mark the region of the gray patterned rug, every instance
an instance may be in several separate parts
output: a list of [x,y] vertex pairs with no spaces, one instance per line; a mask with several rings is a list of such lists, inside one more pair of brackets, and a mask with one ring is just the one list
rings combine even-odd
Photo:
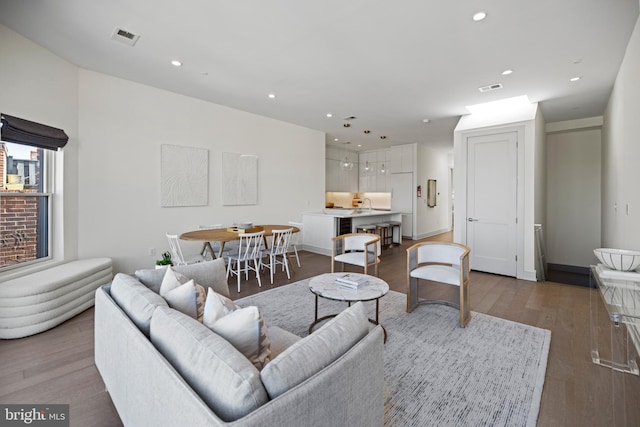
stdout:
[[[411,313],[405,313],[406,299],[404,294],[392,291],[380,300],[380,321],[387,331],[388,339],[385,345],[385,427],[421,426],[535,426],[537,419],[544,381],[551,335],[550,331],[474,312],[467,328],[458,328],[459,313],[457,309],[440,305],[422,305]],[[272,289],[237,301],[241,306],[254,305],[258,306],[266,320],[300,336],[305,336],[314,314],[314,297],[308,289],[308,279],[289,285]],[[325,300],[320,297],[319,316],[337,312],[346,307],[346,303]],[[375,303],[368,301],[367,305],[373,318]]]

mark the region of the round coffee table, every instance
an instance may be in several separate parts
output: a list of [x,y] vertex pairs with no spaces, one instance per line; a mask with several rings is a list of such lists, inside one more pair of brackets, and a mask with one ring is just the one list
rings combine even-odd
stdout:
[[[314,327],[321,322],[338,314],[332,314],[318,317],[318,298],[320,297],[331,300],[342,301],[346,301],[349,307],[354,302],[375,300],[376,304],[375,319],[368,320],[375,325],[379,325],[379,299],[388,293],[389,287],[385,281],[377,277],[373,276],[356,273],[348,273],[349,277],[360,278],[366,278],[369,282],[356,289],[352,289],[341,285],[336,284],[336,279],[347,274],[343,272],[341,273],[327,273],[312,278],[309,283],[309,289],[315,296],[315,319],[309,327],[309,334],[313,332]],[[388,336],[383,326],[384,336],[385,343]]]

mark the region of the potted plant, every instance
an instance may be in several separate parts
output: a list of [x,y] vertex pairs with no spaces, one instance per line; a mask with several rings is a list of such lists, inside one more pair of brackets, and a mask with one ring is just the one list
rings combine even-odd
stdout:
[[156,261],[156,268],[160,268],[169,265],[173,266],[173,264],[171,258],[171,254],[168,252],[164,252],[162,255],[162,259]]

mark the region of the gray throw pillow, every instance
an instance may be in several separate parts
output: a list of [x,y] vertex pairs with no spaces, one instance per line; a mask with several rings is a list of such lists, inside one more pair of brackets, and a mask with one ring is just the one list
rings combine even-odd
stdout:
[[[201,262],[184,266],[179,266],[173,267],[174,271],[182,274],[193,280],[205,288],[211,287],[216,292],[227,297],[230,297],[226,276],[226,269],[224,261],[221,257],[216,260]],[[165,268],[137,270],[134,275],[145,285],[158,294],[167,268]]]
[[297,341],[268,363],[259,374],[270,398],[274,399],[319,372],[339,358],[369,333],[369,323],[362,303],[358,302],[344,311],[312,334]]

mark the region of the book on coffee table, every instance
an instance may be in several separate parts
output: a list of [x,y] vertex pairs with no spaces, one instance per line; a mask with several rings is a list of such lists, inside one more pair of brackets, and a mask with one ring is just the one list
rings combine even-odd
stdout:
[[346,274],[338,277],[334,280],[336,284],[341,286],[350,288],[357,289],[364,285],[368,283],[367,277],[361,276],[355,276],[350,274]]

